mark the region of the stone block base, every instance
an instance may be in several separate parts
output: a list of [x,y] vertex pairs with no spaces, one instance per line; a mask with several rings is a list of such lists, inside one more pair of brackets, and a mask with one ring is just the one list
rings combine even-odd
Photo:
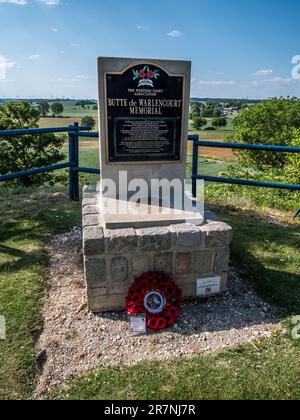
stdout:
[[[158,227],[138,229],[131,228],[108,230],[101,225],[96,192],[92,187],[85,187],[83,194],[83,239],[84,259],[88,304],[90,311],[95,312],[102,312],[120,310],[125,309],[125,297],[135,278],[148,271],[163,271],[171,275],[182,289],[185,298],[195,298],[197,294],[197,282],[201,279],[220,278],[220,293],[225,292],[227,285],[227,276],[230,253],[229,249],[232,238],[232,230],[228,225],[218,221],[214,214],[210,212],[206,212],[204,223],[200,226],[189,224],[171,225],[167,227]],[[208,290],[204,297],[212,296]]]

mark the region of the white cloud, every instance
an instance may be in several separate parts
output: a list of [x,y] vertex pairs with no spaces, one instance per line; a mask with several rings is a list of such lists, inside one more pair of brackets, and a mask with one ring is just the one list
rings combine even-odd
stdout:
[[76,79],[83,80],[89,80],[90,78],[90,76],[88,76],[90,75],[80,74],[76,76]]
[[266,83],[270,83],[285,84],[290,83],[293,79],[289,77],[283,78],[285,77],[275,77],[271,79],[265,79],[264,82]]
[[79,82],[91,80],[89,79],[92,78],[88,75],[83,74],[79,74],[74,77],[67,78],[63,78],[51,79],[51,82],[58,83],[56,84],[69,85],[75,83],[79,83]]
[[7,71],[15,67],[16,65],[15,63],[9,60],[5,57],[2,55],[0,55],[0,80],[6,80],[7,76]]
[[41,58],[42,57],[38,54],[33,54],[28,57],[29,59],[30,60],[35,61],[39,61]]
[[57,33],[60,31],[56,28],[51,28],[52,31],[56,33]]
[[201,80],[193,79],[192,82],[193,85],[198,86],[231,86],[236,84],[236,81],[232,80],[227,81],[223,80],[212,81],[206,80]]
[[268,76],[273,74],[273,70],[269,69],[265,69],[263,70],[259,70],[253,74],[255,75],[253,76]]
[[48,6],[55,6],[59,4],[60,2],[60,0],[36,0],[39,2],[44,4]]
[[168,36],[176,38],[183,37],[183,33],[181,31],[177,30],[172,30],[171,32],[167,33],[167,37]]
[[145,25],[139,25],[141,24],[137,25],[137,29],[142,30],[149,30],[150,29],[149,26]]
[[[0,3],[7,3],[12,4],[19,5],[23,6],[28,4],[28,0],[0,0]],[[60,0],[35,0],[38,2],[44,4],[48,6],[57,6],[60,2]]]
[[23,5],[22,6],[27,4],[27,0],[0,0],[0,3],[7,3],[19,5]]

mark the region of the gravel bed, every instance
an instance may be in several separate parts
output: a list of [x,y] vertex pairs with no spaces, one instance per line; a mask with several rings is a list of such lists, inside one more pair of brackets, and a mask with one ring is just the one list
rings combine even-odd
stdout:
[[50,264],[49,292],[43,310],[44,328],[37,344],[40,375],[35,397],[41,397],[54,387],[79,374],[100,366],[117,366],[133,364],[145,360],[164,360],[175,357],[184,357],[214,353],[228,347],[250,342],[258,338],[269,338],[277,322],[275,311],[258,297],[248,284],[240,280],[235,271],[231,269],[228,291],[222,296],[207,300],[188,302],[183,305],[181,316],[174,328],[158,334],[150,333],[146,336],[133,336],[129,334],[127,316],[125,312],[103,314],[88,314],[85,296],[80,229],[74,228],[71,232],[55,237],[49,246]]

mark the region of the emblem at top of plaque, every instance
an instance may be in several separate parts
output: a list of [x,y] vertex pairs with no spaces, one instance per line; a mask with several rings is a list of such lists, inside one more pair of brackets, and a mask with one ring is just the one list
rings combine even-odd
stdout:
[[149,66],[146,66],[140,69],[133,69],[133,80],[138,80],[138,87],[149,87],[153,88],[154,86],[154,81],[158,79],[160,76],[160,71],[161,70],[157,69],[152,70]]

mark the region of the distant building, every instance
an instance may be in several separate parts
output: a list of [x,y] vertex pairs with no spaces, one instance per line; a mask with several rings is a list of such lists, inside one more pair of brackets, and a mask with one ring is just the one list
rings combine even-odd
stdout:
[[227,107],[223,108],[223,115],[235,115],[239,114],[240,110],[240,108],[234,107]]

